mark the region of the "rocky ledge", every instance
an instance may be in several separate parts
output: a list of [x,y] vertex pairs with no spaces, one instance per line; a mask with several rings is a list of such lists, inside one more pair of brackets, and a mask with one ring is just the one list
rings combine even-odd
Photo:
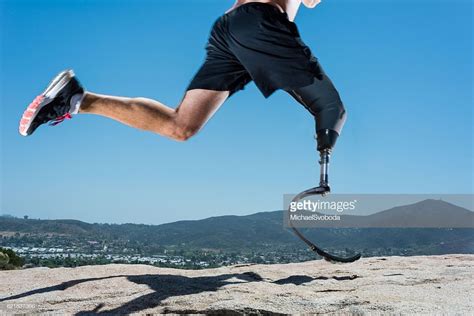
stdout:
[[29,314],[33,313],[66,314],[195,313],[218,314],[265,314],[320,313],[368,314],[380,312],[394,314],[470,314],[474,309],[472,297],[474,286],[473,276],[474,255],[444,255],[442,256],[384,257],[364,258],[353,264],[332,264],[322,260],[291,264],[265,265],[241,265],[203,270],[185,270],[162,268],[144,265],[129,265],[115,264],[99,266],[86,266],[75,268],[37,268],[0,272],[0,314]]

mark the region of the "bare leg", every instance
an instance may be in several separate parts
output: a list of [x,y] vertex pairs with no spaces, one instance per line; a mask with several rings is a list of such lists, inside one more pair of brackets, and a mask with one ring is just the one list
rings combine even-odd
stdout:
[[131,98],[101,95],[87,92],[80,108],[80,113],[95,114],[104,116],[118,121],[132,127],[153,132],[179,141],[185,141],[198,132],[221,106],[229,95],[229,91],[219,91],[200,89],[194,89],[186,92],[184,97],[179,106],[175,109],[168,107],[157,101],[145,98]]

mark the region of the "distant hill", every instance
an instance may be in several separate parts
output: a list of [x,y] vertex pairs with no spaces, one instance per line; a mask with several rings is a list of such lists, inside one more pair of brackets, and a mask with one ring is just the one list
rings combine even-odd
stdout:
[[[26,233],[36,235],[52,234],[103,241],[119,240],[134,242],[149,246],[180,247],[190,249],[219,249],[229,251],[236,251],[257,249],[302,248],[306,247],[288,229],[283,227],[283,211],[257,213],[245,216],[221,216],[189,221],[181,221],[159,225],[127,224],[91,224],[75,220],[41,220],[0,217],[0,236],[3,232]],[[413,204],[394,208],[367,216],[351,216],[351,224],[359,222],[361,227],[369,225],[386,228],[330,228],[304,229],[305,234],[325,247],[342,249],[349,248],[359,249],[386,248],[414,248],[434,249],[432,253],[474,253],[473,212],[440,200],[426,200]],[[450,224],[467,223],[469,228],[415,228],[429,223],[446,223],[448,227]],[[412,228],[393,228],[393,226],[404,226]]]
[[130,224],[91,224],[75,220],[44,220],[9,218],[0,218],[0,232],[11,232],[41,234],[53,234],[77,236],[86,236],[90,239],[107,240],[123,239],[128,240],[139,240],[144,243],[156,243],[162,245],[184,245],[196,247],[226,248],[235,243],[236,247],[253,247],[268,243],[292,243],[293,236],[282,228],[283,213],[279,211],[258,213],[246,216],[223,216],[213,217],[201,220],[188,220],[158,225]]
[[364,216],[337,214],[341,217],[341,221],[324,221],[312,223],[314,227],[355,227],[362,228],[366,227],[379,228],[474,228],[474,212],[441,200],[428,199],[416,203],[392,208],[369,215]]
[[429,199],[405,206],[396,207],[364,217],[364,219],[369,227],[439,227],[456,228],[465,227],[474,228],[474,212],[470,211],[466,209],[441,200]]

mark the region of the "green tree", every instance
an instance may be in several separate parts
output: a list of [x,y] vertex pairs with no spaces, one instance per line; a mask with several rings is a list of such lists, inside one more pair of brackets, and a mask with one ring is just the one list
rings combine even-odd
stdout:
[[23,258],[19,257],[14,251],[10,249],[0,248],[0,254],[6,255],[8,259],[8,261],[2,269],[12,269],[17,268],[23,266],[24,262]]
[[9,257],[6,253],[0,252],[0,269],[3,269],[9,262]]

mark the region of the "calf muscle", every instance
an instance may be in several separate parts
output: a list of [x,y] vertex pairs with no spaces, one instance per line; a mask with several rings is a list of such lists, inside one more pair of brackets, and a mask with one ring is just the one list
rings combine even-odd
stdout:
[[175,109],[167,106],[155,100],[140,97],[134,98],[120,97],[96,94],[87,92],[85,96],[80,108],[80,113],[101,115],[115,120],[131,127],[156,133],[169,138],[179,141],[185,141],[198,132],[214,114],[225,101],[229,95],[229,91],[219,91],[200,89],[196,89],[187,91],[179,106]]

